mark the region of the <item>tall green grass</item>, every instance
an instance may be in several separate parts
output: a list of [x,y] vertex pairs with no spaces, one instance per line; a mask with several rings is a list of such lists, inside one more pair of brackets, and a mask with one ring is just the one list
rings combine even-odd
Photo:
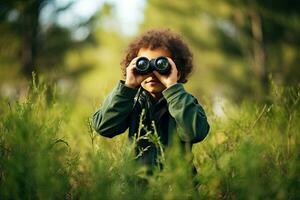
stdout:
[[[250,101],[238,106],[228,103],[224,109],[227,118],[221,119],[208,110],[208,116],[211,126],[211,130],[207,138],[193,147],[194,163],[198,171],[196,178],[191,174],[188,162],[184,162],[184,155],[176,145],[163,153],[165,157],[163,170],[155,170],[153,176],[148,176],[145,169],[134,161],[134,144],[127,142],[126,135],[120,136],[110,140],[101,137],[92,130],[88,121],[90,112],[83,113],[75,111],[76,103],[68,103],[64,98],[56,94],[52,86],[48,87],[43,83],[38,84],[34,80],[24,101],[0,99],[0,199],[181,199],[300,199],[300,192],[300,115],[300,88],[282,88],[274,86],[268,103],[261,105]],[[79,119],[81,123],[74,123],[74,118]],[[200,183],[195,187],[193,178]]]

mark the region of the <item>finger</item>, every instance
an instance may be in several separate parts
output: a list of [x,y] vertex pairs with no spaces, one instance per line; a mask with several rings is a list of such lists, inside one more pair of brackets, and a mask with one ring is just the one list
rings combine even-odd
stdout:
[[128,71],[132,71],[133,73],[135,66],[136,65],[132,65],[132,64],[128,66],[126,70]]
[[132,59],[128,66],[130,66],[135,65],[137,60],[139,57],[134,57],[136,58]]
[[175,62],[169,57],[167,57],[168,61],[171,65],[172,70],[173,68],[177,68]]
[[167,57],[169,62],[171,65],[171,74],[176,73],[177,73],[177,77],[179,74],[179,72],[175,63],[171,58]]
[[131,62],[133,64],[135,64],[137,60],[139,57],[135,57]]
[[129,69],[127,70],[134,71],[134,69],[136,65],[136,61],[138,58],[137,57],[133,59],[130,63],[127,68]]

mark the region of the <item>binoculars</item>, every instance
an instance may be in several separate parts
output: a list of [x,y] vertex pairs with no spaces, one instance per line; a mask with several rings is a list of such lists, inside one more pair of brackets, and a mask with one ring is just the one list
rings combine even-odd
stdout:
[[138,74],[144,75],[149,73],[155,70],[159,72],[161,74],[166,74],[170,72],[171,66],[166,57],[162,56],[161,56],[154,59],[149,60],[149,59],[145,57],[141,57],[137,59],[136,63],[135,70]]

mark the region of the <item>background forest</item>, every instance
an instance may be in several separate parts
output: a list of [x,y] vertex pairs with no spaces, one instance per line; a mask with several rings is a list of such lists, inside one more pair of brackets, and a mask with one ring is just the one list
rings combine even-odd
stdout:
[[[300,2],[293,0],[251,0],[171,0],[98,0],[1,0],[0,6],[0,199],[187,199],[300,199],[300,108],[299,104],[300,96]],[[151,28],[168,28],[180,34],[191,47],[194,57],[195,68],[184,88],[197,97],[206,110],[211,128],[208,138],[193,147],[194,163],[198,170],[196,178],[200,184],[195,191],[191,181],[191,176],[182,162],[178,150],[170,151],[163,170],[148,178],[143,169],[133,163],[132,147],[128,145],[126,133],[111,139],[102,138],[90,128],[90,117],[101,105],[105,97],[122,77],[120,63],[126,47],[135,36]],[[148,180],[148,186],[140,185],[140,177]]]

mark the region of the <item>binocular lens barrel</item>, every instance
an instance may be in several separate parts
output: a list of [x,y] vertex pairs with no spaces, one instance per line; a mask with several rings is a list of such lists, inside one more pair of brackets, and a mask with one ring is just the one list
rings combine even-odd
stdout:
[[138,74],[146,74],[151,72],[155,70],[159,72],[161,74],[166,74],[170,71],[170,67],[171,68],[167,58],[163,56],[158,57],[158,58],[150,60],[149,59],[145,57],[141,57],[136,61],[136,65],[135,69]]
[[156,68],[160,70],[165,70],[168,66],[169,64],[167,59],[163,57],[159,59],[157,59],[155,65],[156,63]]
[[147,69],[149,68],[149,60],[147,58],[141,57],[143,58],[139,58],[136,63],[136,67],[139,71],[143,72],[148,70]]

